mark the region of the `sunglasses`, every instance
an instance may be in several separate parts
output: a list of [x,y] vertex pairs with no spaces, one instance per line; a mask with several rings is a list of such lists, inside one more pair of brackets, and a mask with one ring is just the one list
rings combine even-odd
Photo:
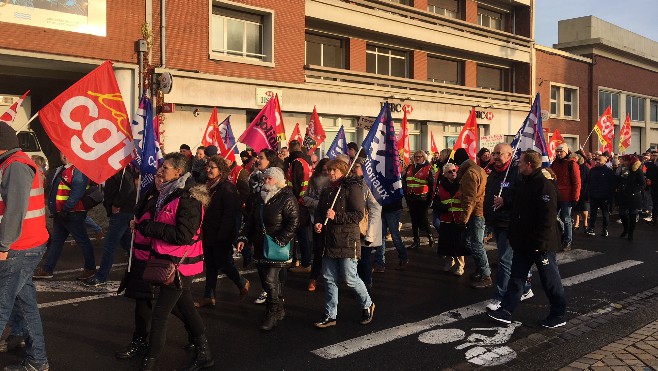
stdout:
[[455,173],[458,171],[455,169],[451,169],[453,170],[447,170],[446,173]]

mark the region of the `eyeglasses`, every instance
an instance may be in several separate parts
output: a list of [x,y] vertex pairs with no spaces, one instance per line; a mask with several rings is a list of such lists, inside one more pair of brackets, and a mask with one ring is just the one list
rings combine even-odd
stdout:
[[554,152],[558,153],[565,152],[562,150],[558,149]]
[[214,166],[206,165],[206,167],[205,165],[206,169],[216,169],[220,168],[218,166]]
[[451,169],[453,170],[447,170],[446,173],[455,173],[458,171],[455,169]]

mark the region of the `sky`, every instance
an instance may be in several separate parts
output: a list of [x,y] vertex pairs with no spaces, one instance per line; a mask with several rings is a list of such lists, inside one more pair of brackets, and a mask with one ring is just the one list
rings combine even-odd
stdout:
[[535,33],[535,39],[537,44],[551,47],[558,42],[558,21],[591,15],[658,42],[658,0],[536,0]]

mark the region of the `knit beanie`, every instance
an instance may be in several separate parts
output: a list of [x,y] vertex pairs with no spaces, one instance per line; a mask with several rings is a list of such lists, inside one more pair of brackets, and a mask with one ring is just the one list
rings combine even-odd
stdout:
[[271,167],[267,169],[266,169],[263,175],[264,178],[269,177],[273,178],[276,182],[277,186],[280,188],[284,188],[286,185],[286,180],[283,172],[284,171],[277,167]]
[[3,121],[0,121],[0,150],[9,150],[20,147],[16,132],[10,125]]
[[459,148],[455,151],[454,160],[456,165],[460,166],[466,161],[470,158],[467,152],[464,148]]
[[204,149],[205,155],[209,157],[212,156],[214,156],[218,154],[218,150],[217,146],[211,145]]

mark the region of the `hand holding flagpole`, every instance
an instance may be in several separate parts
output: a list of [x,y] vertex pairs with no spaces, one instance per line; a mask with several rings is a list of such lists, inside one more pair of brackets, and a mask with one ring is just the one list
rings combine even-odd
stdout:
[[[331,206],[328,210],[333,210],[334,207],[341,189],[341,187],[339,187],[333,200]],[[348,170],[347,174],[344,174],[346,178],[351,172],[354,165],[355,161],[352,161]],[[355,156],[355,160],[359,155],[362,149],[362,147],[361,146]],[[328,222],[329,218],[330,217],[326,217],[326,218],[323,224],[325,227]]]

